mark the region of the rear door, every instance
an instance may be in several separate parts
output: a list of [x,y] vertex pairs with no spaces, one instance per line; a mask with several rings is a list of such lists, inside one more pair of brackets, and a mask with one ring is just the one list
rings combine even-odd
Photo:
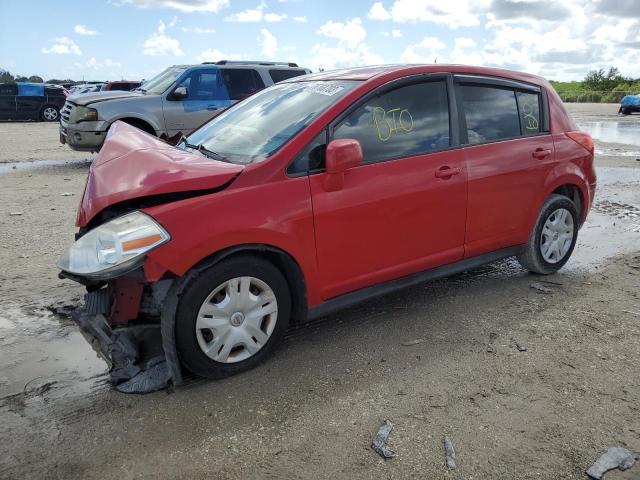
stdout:
[[[332,138],[352,138],[358,140],[363,148],[364,165],[346,171],[344,187],[337,191],[325,191],[325,172],[310,175],[318,261],[324,299],[461,259],[463,252],[466,206],[466,183],[463,158],[458,151],[452,150],[447,84],[444,78],[431,81],[417,80],[380,91],[357,105],[332,127]],[[317,145],[312,145],[310,161],[317,169]]]
[[[168,135],[173,136],[179,133],[187,134],[215,116],[222,110],[230,105],[229,93],[222,77],[220,69],[213,67],[204,69],[196,69],[186,74],[163,100],[163,109]],[[177,100],[172,97],[172,91],[179,87],[187,88],[188,98]]]
[[0,84],[0,118],[7,119],[11,119],[16,118],[16,107],[17,85],[13,84]]
[[40,115],[40,111],[45,103],[44,85],[24,84],[18,84],[18,96],[16,97],[17,113],[21,118],[31,118],[38,119]]
[[553,140],[549,132],[544,92],[538,86],[484,77],[460,76],[456,78],[456,93],[462,126],[462,139],[468,146],[463,149],[468,179],[468,209],[465,245],[467,258],[528,241],[531,227],[530,220],[534,210],[538,208],[540,193],[545,178],[555,159]]
[[230,100],[234,103],[249,96],[265,87],[264,83],[258,72],[254,69],[250,68],[223,68],[221,71],[229,96]]

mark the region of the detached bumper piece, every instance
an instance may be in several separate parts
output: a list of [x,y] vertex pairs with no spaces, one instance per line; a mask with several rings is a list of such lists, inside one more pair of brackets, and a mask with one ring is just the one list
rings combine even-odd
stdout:
[[160,324],[145,324],[129,326],[122,328],[112,328],[107,319],[112,309],[111,294],[108,287],[86,293],[83,305],[73,312],[72,317],[88,340],[111,365],[110,376],[115,389],[124,393],[150,393],[167,387],[172,381],[171,371],[162,347],[163,343]]

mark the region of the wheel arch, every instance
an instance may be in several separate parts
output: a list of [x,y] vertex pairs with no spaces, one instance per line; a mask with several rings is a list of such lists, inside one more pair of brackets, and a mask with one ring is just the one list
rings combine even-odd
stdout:
[[548,197],[552,194],[559,194],[567,197],[575,203],[580,216],[580,224],[583,224],[586,218],[592,202],[589,191],[588,181],[580,167],[572,162],[567,162],[559,165],[549,173],[545,181],[544,196],[540,199],[538,207],[535,212],[536,218],[540,209]]
[[117,121],[121,121],[128,124],[138,128],[150,134],[157,136],[157,132],[159,129],[151,122],[146,118],[141,117],[134,114],[129,114],[113,119],[109,125],[110,126]]
[[191,267],[189,271],[199,272],[232,257],[247,255],[259,257],[268,261],[281,271],[289,286],[292,298],[291,319],[292,324],[302,323],[306,317],[308,309],[307,292],[307,285],[303,271],[298,262],[287,252],[280,248],[266,244],[242,244],[225,248],[207,256]]

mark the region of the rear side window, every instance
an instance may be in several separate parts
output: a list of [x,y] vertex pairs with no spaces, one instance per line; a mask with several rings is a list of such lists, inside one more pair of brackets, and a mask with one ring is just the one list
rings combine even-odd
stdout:
[[16,95],[17,93],[17,86],[15,85],[8,85],[4,84],[6,85],[0,85],[0,95]]
[[44,96],[44,85],[20,84],[18,86],[18,96]]
[[523,135],[534,135],[540,133],[542,130],[540,111],[540,95],[537,93],[521,92],[516,92],[520,117],[521,126]]
[[446,85],[441,80],[404,86],[376,96],[350,114],[334,131],[334,138],[352,138],[358,140],[362,146],[365,164],[396,158],[405,157],[441,150],[450,146],[449,127],[449,116]]
[[520,136],[520,127],[515,92],[511,89],[486,86],[464,85],[460,86],[469,144],[477,144]]
[[270,69],[269,73],[274,83],[275,83],[291,78],[307,74],[306,70],[298,69]]
[[260,76],[256,70],[250,69],[220,69],[231,100],[240,100],[250,95],[263,88],[264,88],[264,84]]

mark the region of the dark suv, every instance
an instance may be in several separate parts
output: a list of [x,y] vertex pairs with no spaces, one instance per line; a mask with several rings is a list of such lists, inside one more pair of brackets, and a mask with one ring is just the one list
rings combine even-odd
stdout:
[[0,119],[5,120],[12,119],[10,120],[26,119],[48,121],[59,121],[59,112],[66,100],[67,93],[64,88],[57,86],[34,83],[17,82],[19,83],[4,83],[0,84]]

